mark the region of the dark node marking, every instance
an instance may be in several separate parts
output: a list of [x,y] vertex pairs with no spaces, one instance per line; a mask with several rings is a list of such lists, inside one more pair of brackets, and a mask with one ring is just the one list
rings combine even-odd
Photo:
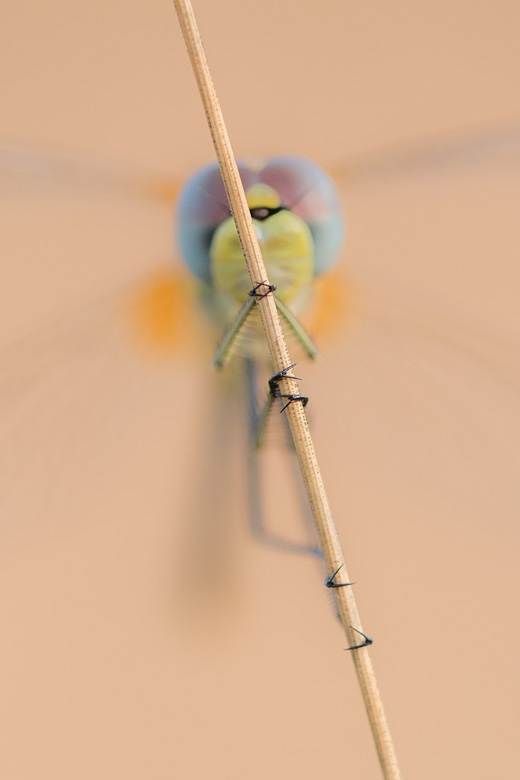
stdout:
[[339,583],[334,583],[334,579],[340,570],[344,565],[343,562],[334,573],[334,574],[328,577],[325,581],[325,586],[328,588],[338,588],[351,586],[357,583],[353,582]]
[[350,626],[353,631],[355,631],[363,637],[364,637],[364,641],[362,643],[345,648],[345,651],[349,651],[362,648],[373,644],[373,639],[368,636],[362,632],[352,626]]

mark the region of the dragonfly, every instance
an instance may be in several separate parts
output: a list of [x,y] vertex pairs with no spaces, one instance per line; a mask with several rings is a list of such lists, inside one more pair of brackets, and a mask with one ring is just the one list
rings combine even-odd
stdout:
[[256,364],[260,355],[266,351],[255,303],[267,294],[273,295],[281,316],[308,356],[313,360],[319,355],[318,350],[296,317],[298,310],[309,304],[313,281],[338,260],[344,238],[344,226],[339,195],[331,179],[320,167],[301,157],[281,156],[247,165],[239,163],[238,168],[270,281],[260,281],[251,288],[236,227],[226,202],[226,196],[218,165],[212,165],[193,177],[181,193],[179,212],[179,234],[181,251],[189,268],[203,283],[205,305],[210,308],[217,323],[222,320],[227,329],[212,362],[222,370],[237,347],[245,357],[250,416],[250,451],[249,458],[250,514],[252,528],[258,538],[294,551],[320,554],[316,547],[306,547],[278,539],[266,531],[258,507],[261,491],[257,463],[252,453],[260,448],[275,397],[282,401],[282,414],[289,404],[297,401],[306,404],[309,398],[301,394],[288,396],[279,389],[279,379],[284,373],[274,374],[269,381],[269,393],[262,412],[258,414],[255,401],[257,389]]
[[[183,45],[169,4],[82,5],[11,4],[6,20],[3,137],[17,144],[37,145],[36,155],[21,151],[12,175],[0,174],[2,348],[0,529],[5,777],[103,776],[163,776],[172,763],[182,777],[334,777],[345,764],[345,745],[367,744],[365,720],[341,697],[350,666],[313,559],[286,555],[254,543],[247,529],[247,421],[240,359],[216,375],[210,365],[222,333],[200,301],[196,278],[185,269],[171,234],[178,191],[212,155]],[[492,15],[476,4],[387,5],[328,3],[314,12],[290,1],[282,4],[196,4],[221,103],[238,157],[301,153],[323,166],[337,183],[348,228],[347,244],[334,270],[315,279],[317,304],[298,316],[323,356],[315,363],[295,356],[323,476],[368,633],[375,638],[374,660],[410,777],[516,776],[517,653],[518,445],[517,345],[518,171],[514,133],[461,131],[514,116],[518,50],[514,4],[500,4]],[[272,530],[298,541],[300,514],[290,473],[294,460],[276,440],[284,416],[275,411],[262,459],[264,515]],[[367,751],[348,750],[352,775],[378,777]],[[454,142],[435,133],[460,131]]]
[[[72,427],[79,424],[74,406],[81,400],[94,416],[89,431],[110,431],[98,423],[90,401],[93,395],[99,400],[108,390],[83,377],[82,392],[70,391],[73,370],[102,376],[106,362],[120,366],[123,389],[116,390],[117,404],[112,399],[103,413],[124,442],[120,429],[136,400],[129,389],[146,398],[130,371],[137,369],[133,361],[148,355],[148,380],[163,385],[159,394],[172,386],[155,372],[157,355],[194,354],[204,341],[209,344],[228,326],[247,297],[248,278],[240,261],[239,248],[217,169],[213,166],[193,177],[180,196],[178,227],[180,249],[191,276],[163,267],[136,282],[116,285],[103,280],[103,290],[77,313],[69,314],[4,348],[5,425],[10,463],[6,463],[5,506],[15,528],[21,515],[57,515],[56,499],[76,502],[83,492],[37,484],[49,446],[27,433],[27,414],[37,414],[41,394],[54,393],[50,425],[41,434],[49,443],[61,428],[55,421],[69,405]],[[367,326],[380,328],[383,337],[393,329],[399,348],[388,347],[382,358],[387,379],[394,376],[395,366],[388,366],[389,357],[397,365],[408,349],[408,362],[425,362],[426,371],[433,371],[419,345],[427,345],[441,360],[453,361],[457,371],[475,372],[475,382],[494,382],[506,395],[519,381],[515,339],[501,338],[476,310],[473,320],[457,310],[445,287],[437,298],[418,278],[413,295],[400,275],[374,254],[351,273],[326,273],[338,258],[343,238],[342,206],[333,181],[319,167],[300,158],[283,157],[241,169],[258,230],[272,240],[269,224],[287,218],[297,221],[296,240],[306,244],[296,289],[288,291],[295,314],[284,303],[288,292],[279,295],[283,318],[311,357],[316,350],[306,331],[327,342],[331,331],[347,327],[352,345]],[[379,189],[384,199],[390,181],[421,188],[426,172],[437,188],[442,187],[440,176],[448,163],[466,183],[475,173],[483,175],[514,162],[516,129],[508,128],[417,151],[370,158],[360,167],[333,171],[341,193]],[[169,204],[180,183],[97,168],[62,156],[47,156],[22,149],[3,149],[4,187],[15,200],[19,187],[42,188],[59,198],[73,186],[99,198],[129,197],[130,202]],[[77,452],[69,451],[71,485],[83,473],[84,441]],[[226,363],[244,332],[228,341],[217,362]],[[286,273],[274,247],[274,260],[269,259],[279,286]],[[245,336],[246,353],[263,341],[255,324],[255,339]],[[428,281],[438,283],[433,263]],[[211,326],[204,331],[200,321],[205,315]],[[301,327],[296,317],[302,309],[306,314]],[[20,484],[32,486],[25,496]],[[129,359],[132,338],[135,358]],[[213,416],[221,420],[222,412],[213,411]],[[66,437],[57,447],[66,447]],[[21,420],[26,431],[20,435]],[[63,392],[67,402],[58,400]]]
[[[275,299],[285,321],[309,357],[317,358],[318,350],[295,315],[301,308],[311,308],[312,283],[338,260],[343,240],[344,227],[339,195],[333,181],[319,166],[301,157],[286,156],[239,167],[255,225],[271,277],[276,283]],[[218,167],[214,163],[193,177],[181,192],[178,219],[179,244],[186,265],[198,282],[198,297],[217,328],[231,327],[218,349],[213,362],[220,368],[229,363],[232,353],[237,350],[245,357],[245,371],[248,381],[251,451],[258,450],[274,395],[269,393],[263,414],[259,415],[256,407],[257,381],[253,357],[266,356],[259,320],[254,309],[255,297],[247,294],[248,280],[234,223],[231,217]],[[183,281],[162,272],[150,284],[146,283],[134,307],[134,325],[151,350],[175,349],[179,340],[178,321],[181,298],[190,294]],[[265,531],[258,507],[260,490],[257,462],[250,451],[249,473],[251,526],[261,540],[279,544],[288,550],[317,552],[316,548],[280,540]],[[6,168],[16,175],[30,161],[15,150],[5,150]],[[57,179],[71,173],[63,160],[55,161],[46,172]],[[50,338],[51,352],[58,337],[51,326],[49,335],[43,332],[43,338]],[[82,326],[78,323],[78,329],[70,345],[75,349]],[[49,345],[29,348],[44,355]],[[103,318],[104,303],[94,307]],[[63,332],[70,328],[71,320],[67,320]],[[13,379],[8,369],[6,385]],[[32,376],[28,381],[29,389],[34,379],[40,378]],[[107,175],[105,171],[102,177],[106,186]]]
[[[336,266],[312,279],[311,297],[296,314],[323,354],[315,363],[298,356],[298,371],[327,488],[342,537],[360,549],[353,572],[362,598],[371,582],[377,582],[381,613],[367,622],[368,631],[398,666],[402,654],[413,667],[408,643],[392,645],[396,614],[380,585],[389,582],[405,603],[400,620],[409,619],[410,581],[415,583],[421,600],[440,622],[428,589],[440,570],[446,599],[452,599],[452,619],[471,629],[460,604],[479,573],[471,563],[480,537],[493,561],[495,545],[501,552],[492,578],[507,570],[502,557],[518,515],[518,329],[514,284],[518,165],[514,127],[391,153],[375,154],[358,165],[330,167],[348,226],[348,238]],[[27,246],[53,260],[53,248],[65,241],[55,272],[51,264],[52,317],[41,309],[37,296],[18,299],[29,325],[13,328],[3,347],[0,391],[2,452],[1,525],[3,550],[35,549],[99,526],[104,539],[115,525],[118,555],[128,527],[140,527],[144,552],[152,514],[169,529],[165,569],[175,571],[176,589],[188,603],[187,611],[200,617],[204,606],[219,616],[238,600],[256,553],[248,546],[247,521],[255,522],[249,497],[250,419],[245,401],[240,346],[218,376],[211,365],[219,341],[243,299],[217,307],[202,274],[176,260],[179,234],[171,250],[171,223],[177,224],[183,182],[92,165],[66,156],[10,148],[3,151],[3,203],[10,216],[2,236],[14,228],[18,205],[25,220],[31,200],[42,217],[12,243],[9,257],[31,259]],[[314,542],[300,523],[305,516],[293,475],[294,459],[277,438],[255,456],[262,479],[257,488],[261,519],[271,535],[303,548]],[[298,559],[260,545],[263,555],[256,579],[275,601],[298,570]],[[431,619],[413,618],[421,649],[431,644]],[[436,565],[422,572],[424,538],[434,548]],[[73,267],[78,275],[64,300],[60,279]],[[211,200],[224,224],[228,215],[221,194]],[[400,565],[397,575],[385,554],[390,548]],[[114,237],[111,233],[114,215],[125,230]],[[268,369],[257,385],[266,393]],[[283,417],[272,414],[273,435]],[[367,528],[370,544],[363,544],[362,528]],[[144,235],[130,226],[144,222]],[[319,588],[314,570],[308,579]],[[326,621],[335,624],[325,604]]]

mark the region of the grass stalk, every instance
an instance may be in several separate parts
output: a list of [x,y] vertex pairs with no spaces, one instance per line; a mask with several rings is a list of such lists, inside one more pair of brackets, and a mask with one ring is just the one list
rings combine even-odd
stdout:
[[[251,281],[252,287],[260,283],[269,283],[244,192],[205,55],[190,0],[174,0],[177,13],[201,97],[231,209],[234,218]],[[291,403],[286,410],[295,448],[329,575],[337,586],[350,581],[318,465],[308,424],[302,403]],[[383,706],[368,648],[364,646],[351,652],[382,770],[385,780],[400,780],[401,776],[394,745]],[[272,294],[256,300],[274,368],[278,373],[292,364],[284,337],[276,304]],[[363,631],[352,589],[348,587],[334,587],[337,607],[349,646],[358,645],[363,641]],[[290,370],[281,383],[282,393],[299,394],[299,386]]]

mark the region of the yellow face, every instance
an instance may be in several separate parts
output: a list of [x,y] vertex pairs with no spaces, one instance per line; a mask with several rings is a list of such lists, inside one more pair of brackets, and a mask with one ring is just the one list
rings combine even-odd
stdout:
[[[307,289],[314,277],[314,246],[310,229],[302,218],[288,210],[283,209],[260,219],[254,218],[254,210],[277,209],[281,204],[279,194],[267,184],[254,184],[246,193],[248,204],[253,214],[253,222],[267,270],[269,281],[277,287],[276,294],[285,304],[290,305]],[[242,304],[246,301],[251,284],[243,259],[243,255],[233,219],[230,217],[220,224],[214,234],[210,250],[211,277],[214,289],[229,295],[236,301]]]

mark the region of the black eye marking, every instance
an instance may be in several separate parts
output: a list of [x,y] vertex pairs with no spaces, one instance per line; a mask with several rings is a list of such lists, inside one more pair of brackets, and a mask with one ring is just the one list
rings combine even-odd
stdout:
[[276,214],[284,210],[288,210],[285,206],[281,205],[277,207],[265,207],[261,206],[250,209],[251,217],[259,221],[263,221]]

